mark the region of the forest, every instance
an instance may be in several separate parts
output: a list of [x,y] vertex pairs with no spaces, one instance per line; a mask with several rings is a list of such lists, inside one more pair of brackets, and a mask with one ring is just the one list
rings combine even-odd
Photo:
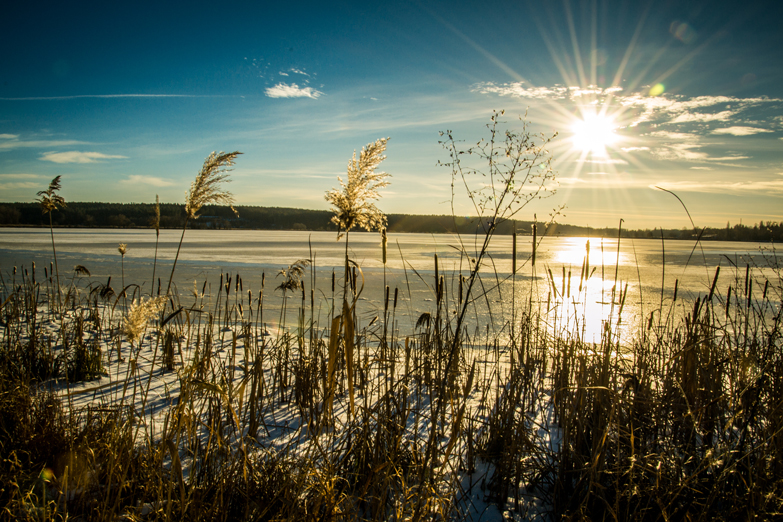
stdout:
[[[235,206],[237,215],[226,205],[208,205],[203,208],[199,219],[190,221],[189,228],[329,231],[338,229],[331,221],[332,211],[253,206]],[[58,227],[114,228],[148,228],[154,216],[154,203],[121,203],[73,202],[52,213],[53,226]],[[750,225],[729,223],[723,228],[635,229],[621,229],[621,237],[638,238],[693,239],[728,241],[783,242],[783,222],[763,221]],[[489,224],[471,216],[388,214],[388,231],[414,233],[483,233]],[[0,226],[49,226],[48,215],[42,213],[39,203],[0,203]],[[618,237],[617,227],[598,228],[567,224],[538,222],[537,235],[604,237]],[[165,228],[181,228],[185,220],[184,204],[160,203],[160,227]],[[522,235],[531,235],[534,221],[508,220],[498,223],[496,233],[506,235],[516,232]]]

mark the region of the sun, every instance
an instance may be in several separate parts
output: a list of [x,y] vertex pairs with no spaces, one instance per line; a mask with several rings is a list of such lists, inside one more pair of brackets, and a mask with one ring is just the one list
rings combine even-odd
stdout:
[[615,131],[617,126],[612,118],[601,114],[587,114],[573,123],[571,127],[573,134],[573,147],[584,154],[590,153],[594,155],[605,156],[607,147],[617,142],[619,138]]

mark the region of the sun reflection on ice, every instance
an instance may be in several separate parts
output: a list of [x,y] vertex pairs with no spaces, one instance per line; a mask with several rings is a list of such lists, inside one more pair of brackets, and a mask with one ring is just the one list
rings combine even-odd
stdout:
[[538,286],[537,297],[553,334],[566,332],[577,333],[585,342],[600,342],[608,323],[612,331],[623,331],[632,325],[639,304],[631,297],[638,285],[627,283],[616,277],[615,267],[629,262],[628,255],[622,252],[618,255],[615,241],[609,240],[578,238],[563,238],[558,246],[558,250],[552,258],[553,264],[546,267],[544,277],[546,284]]

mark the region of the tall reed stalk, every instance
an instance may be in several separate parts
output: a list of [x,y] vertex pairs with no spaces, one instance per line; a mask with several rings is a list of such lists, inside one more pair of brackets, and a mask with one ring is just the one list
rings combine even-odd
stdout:
[[188,222],[192,219],[197,219],[199,210],[206,204],[227,204],[236,213],[233,204],[234,199],[232,194],[224,189],[222,185],[231,181],[227,173],[234,164],[236,157],[243,153],[236,151],[227,153],[221,152],[213,152],[206,158],[201,170],[197,175],[187,194],[185,206],[186,215],[182,233],[178,246],[167,287],[166,296],[170,293],[173,278]]
[[48,214],[49,218],[50,231],[55,270],[57,285],[57,298],[58,308],[62,307],[61,298],[61,292],[59,274],[59,269],[57,261],[55,244],[53,232],[53,226],[52,213],[53,211],[66,206],[64,198],[57,193],[61,190],[61,186],[60,182],[61,176],[57,175],[50,183],[47,189],[37,193],[39,203],[43,214]]
[[[331,220],[338,228],[337,241],[345,236],[344,278],[342,311],[339,322],[335,323],[342,330],[346,351],[345,356],[350,368],[352,364],[352,352],[355,321],[352,317],[356,300],[355,293],[351,305],[348,304],[347,293],[350,279],[349,264],[349,231],[356,226],[369,231],[384,229],[387,223],[385,215],[378,209],[373,201],[380,199],[378,190],[389,185],[387,179],[389,173],[375,171],[386,157],[384,154],[389,138],[382,138],[363,147],[358,160],[355,150],[347,168],[347,182],[338,177],[342,190],[332,189],[325,194],[325,199],[332,204],[334,215]],[[349,389],[353,390],[353,377],[349,368]],[[333,390],[333,383],[329,382],[328,388]],[[330,341],[330,348],[337,346]],[[330,360],[330,369],[334,363]],[[330,373],[330,379],[334,376]]]
[[152,226],[155,228],[156,236],[155,251],[154,256],[153,269],[150,293],[151,298],[154,294],[155,284],[155,279],[157,260],[158,246],[159,242],[160,226],[160,204],[159,197],[156,193],[156,200],[154,210],[154,214],[152,222]]

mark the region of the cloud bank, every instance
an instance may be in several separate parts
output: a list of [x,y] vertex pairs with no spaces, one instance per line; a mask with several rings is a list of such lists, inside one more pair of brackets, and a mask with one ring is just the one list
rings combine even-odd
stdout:
[[[535,86],[520,81],[504,83],[483,82],[473,85],[472,91],[482,94],[542,101],[552,115],[546,117],[565,128],[573,124],[580,113],[599,112],[612,118],[625,145],[619,148],[626,153],[645,151],[658,160],[708,164],[755,159],[768,154],[757,147],[749,149],[746,141],[732,141],[734,137],[744,137],[762,134],[780,134],[783,130],[783,99],[763,97],[742,97],[719,95],[690,96],[660,92],[653,96],[647,86],[636,92],[627,92],[620,86],[605,88],[595,86],[579,87],[563,85]],[[715,141],[719,136],[725,138],[720,142]]]

